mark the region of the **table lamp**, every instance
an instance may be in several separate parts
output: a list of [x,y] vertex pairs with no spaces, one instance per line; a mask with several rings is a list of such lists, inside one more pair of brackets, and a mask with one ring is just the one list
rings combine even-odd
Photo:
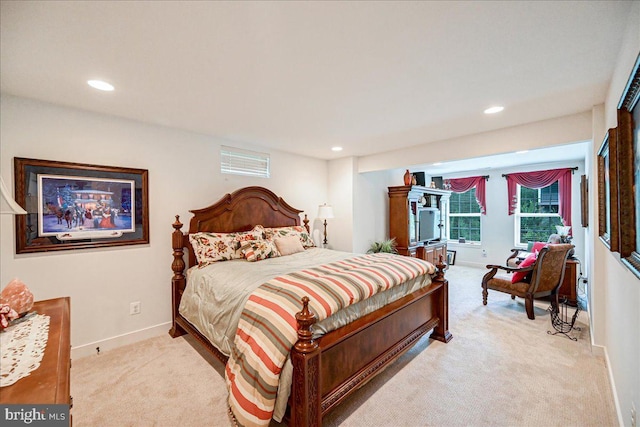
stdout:
[[1,176],[0,178],[0,186],[1,198],[2,200],[0,204],[0,214],[11,214],[15,215],[22,214],[28,214],[18,203],[16,203],[7,187],[6,186]]
[[326,203],[324,204],[319,206],[318,214],[318,218],[324,220],[324,239],[323,244],[326,245],[327,243],[327,221],[325,220],[329,219],[334,218],[334,216],[332,206],[328,205]]

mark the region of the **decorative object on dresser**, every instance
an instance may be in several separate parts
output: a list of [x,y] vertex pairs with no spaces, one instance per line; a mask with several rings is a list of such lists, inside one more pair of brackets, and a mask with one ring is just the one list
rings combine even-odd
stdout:
[[[301,309],[295,316],[298,328],[297,340],[290,353],[293,378],[288,410],[289,426],[321,426],[323,416],[412,346],[418,339],[432,330],[431,338],[446,342],[453,338],[448,330],[448,286],[441,263],[436,274],[430,278],[430,283],[352,322],[317,337],[313,335],[311,327],[316,321],[316,316],[311,310],[315,303],[305,296],[298,304]],[[181,231],[182,226],[177,216],[173,226],[172,242],[173,254],[172,302],[173,324],[169,334],[174,337],[189,333],[210,352],[225,364],[230,359],[181,313],[181,302],[189,293],[183,257],[185,248],[188,252],[189,267],[197,265],[189,239],[189,234],[199,232],[233,233],[254,231],[259,223],[265,228],[282,227],[300,227],[300,210],[294,209],[268,189],[257,187],[247,187],[226,195],[218,202],[204,209],[192,210],[193,215],[187,235]],[[318,248],[310,248],[289,257],[320,256],[336,256],[337,252]],[[392,255],[376,254],[363,257],[382,257],[399,258]],[[218,263],[223,268],[236,262]],[[282,259],[258,261],[268,264]],[[195,268],[194,273],[204,270]],[[308,220],[304,224],[308,231]],[[195,276],[190,273],[189,281]]]
[[402,255],[416,257],[429,261],[436,265],[442,255],[443,260],[447,259],[447,245],[443,238],[444,219],[443,214],[443,204],[449,199],[451,192],[446,190],[409,185],[403,186],[388,187],[389,203],[389,237],[396,240],[398,253]]
[[327,243],[327,219],[331,219],[334,218],[333,210],[332,206],[328,205],[326,203],[319,206],[318,213],[318,218],[323,220],[324,230],[324,237],[323,244],[326,245]]
[[[48,318],[48,332],[43,355],[38,367],[27,375],[11,385],[4,387],[0,390],[0,404],[60,404],[72,406],[72,399],[70,395],[70,297],[65,297],[35,302],[31,311],[26,317],[25,322],[31,316],[40,316]],[[0,334],[7,334],[6,330]]]
[[411,185],[412,177],[412,175],[408,169],[407,169],[403,177],[405,186],[406,185]]
[[22,158],[14,158],[16,201],[27,210],[27,214],[16,217],[16,253],[22,253],[89,248],[149,243],[148,196],[148,170]]
[[0,293],[0,305],[6,305],[16,312],[19,317],[25,314],[32,308],[34,301],[34,297],[32,293],[24,283],[16,278],[4,287]]

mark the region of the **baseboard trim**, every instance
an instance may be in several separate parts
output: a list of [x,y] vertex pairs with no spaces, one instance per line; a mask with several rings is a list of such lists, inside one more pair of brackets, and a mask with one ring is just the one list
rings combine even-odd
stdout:
[[592,351],[594,355],[598,355],[602,354],[605,360],[607,371],[612,392],[619,426],[624,427],[623,417],[619,401],[613,373],[611,369],[611,365],[606,347],[597,345],[592,345]]
[[96,347],[100,347],[100,353],[110,350],[164,334],[167,334],[171,326],[171,321],[135,331],[86,344],[71,348],[71,357],[77,359],[95,354],[96,354]]

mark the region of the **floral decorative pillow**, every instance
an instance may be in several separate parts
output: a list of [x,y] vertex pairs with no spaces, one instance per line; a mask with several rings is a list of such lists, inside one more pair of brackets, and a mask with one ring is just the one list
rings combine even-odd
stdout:
[[199,265],[201,267],[212,262],[229,260],[237,258],[235,246],[236,246],[235,238],[226,233],[213,233],[199,232],[189,235],[189,239],[192,246]]
[[235,242],[236,258],[245,258],[241,248],[243,243],[247,241],[259,240],[263,239],[264,233],[264,229],[261,225],[257,225],[251,230],[246,232],[228,233],[234,238]]
[[260,239],[263,237],[264,229],[262,226],[257,226],[251,230],[246,232],[224,233],[216,233],[200,232],[189,235],[189,239],[200,267],[213,262],[243,258],[244,255],[241,249],[242,242]]
[[265,228],[265,238],[268,240],[273,240],[277,238],[292,236],[297,236],[300,240],[303,247],[307,248],[311,247],[315,247],[315,243],[307,231],[305,227],[301,226],[286,226],[288,227],[269,228]]
[[241,250],[244,256],[249,262],[253,262],[280,256],[280,255],[273,241],[261,239],[259,240],[248,240],[243,242],[241,246]]

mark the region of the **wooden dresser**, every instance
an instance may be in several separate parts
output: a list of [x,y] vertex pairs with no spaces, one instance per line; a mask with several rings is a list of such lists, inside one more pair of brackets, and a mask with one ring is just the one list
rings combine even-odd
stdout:
[[10,386],[0,388],[0,404],[72,404],[70,393],[70,369],[71,365],[70,352],[70,297],[65,297],[35,302],[31,311],[50,316],[49,334],[47,344],[40,366],[28,376],[19,380]]

